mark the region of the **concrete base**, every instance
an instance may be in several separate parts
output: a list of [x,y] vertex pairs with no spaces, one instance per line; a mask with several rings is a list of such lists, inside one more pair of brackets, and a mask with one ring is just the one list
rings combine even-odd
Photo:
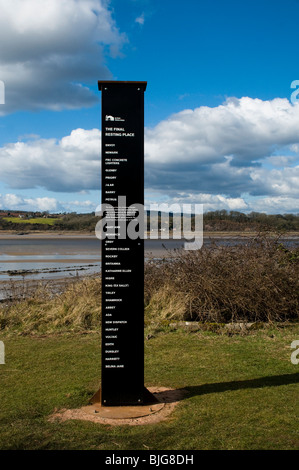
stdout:
[[145,388],[144,391],[144,405],[124,406],[102,406],[101,401],[101,389],[92,397],[90,405],[81,409],[86,413],[91,414],[96,414],[100,417],[110,419],[130,419],[144,417],[159,412],[165,406],[165,402],[160,399],[153,393],[149,390]]
[[52,414],[48,419],[52,422],[58,420],[62,421],[73,420],[83,420],[104,425],[116,426],[125,425],[144,425],[157,423],[167,419],[177,404],[186,397],[186,390],[180,389],[176,390],[164,387],[150,387],[148,391],[152,403],[147,403],[141,406],[124,406],[102,407],[100,401],[96,399],[100,397],[99,392],[94,396],[94,403],[79,409],[63,409]]

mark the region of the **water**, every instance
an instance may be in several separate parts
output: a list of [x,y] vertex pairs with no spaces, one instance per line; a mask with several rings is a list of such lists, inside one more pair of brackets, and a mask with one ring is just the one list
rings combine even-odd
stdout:
[[[97,238],[92,236],[88,237],[63,237],[49,238],[51,237],[35,238],[33,234],[29,239],[22,236],[0,237],[0,281],[17,280],[40,280],[55,279],[73,276],[82,276],[96,273],[100,273],[101,261],[101,242]],[[145,257],[152,257],[159,258],[167,256],[167,250],[179,249],[183,248],[184,244],[183,240],[145,240]],[[244,242],[245,238],[228,236],[214,239],[219,244],[226,246],[236,245]],[[283,240],[286,245],[298,245],[299,237],[294,237]],[[213,241],[205,237],[203,245],[209,245]]]
[[6,281],[10,279],[18,280],[25,279],[32,280],[53,279],[68,276],[76,276],[80,273],[85,275],[100,272],[100,241],[95,238],[29,238],[17,237],[9,239],[0,238],[0,281]]

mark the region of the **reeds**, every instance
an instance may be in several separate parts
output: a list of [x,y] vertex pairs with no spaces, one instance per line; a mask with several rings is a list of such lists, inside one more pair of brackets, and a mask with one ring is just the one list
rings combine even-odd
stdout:
[[53,294],[50,288],[40,285],[24,300],[15,301],[12,305],[0,308],[0,329],[8,331],[16,331],[22,334],[62,332],[65,331],[80,331],[93,330],[98,328],[100,323],[101,287],[101,283],[99,279],[95,278],[87,278],[67,285],[61,294]]

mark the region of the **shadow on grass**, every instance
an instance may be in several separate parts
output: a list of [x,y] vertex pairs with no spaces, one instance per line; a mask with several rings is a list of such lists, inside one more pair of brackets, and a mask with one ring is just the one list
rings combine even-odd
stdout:
[[[192,397],[215,393],[222,393],[228,391],[232,391],[246,389],[253,389],[285,385],[295,384],[299,383],[299,373],[292,373],[294,374],[277,375],[239,381],[224,382],[218,383],[212,383],[195,386],[189,386],[184,389],[170,390],[167,391],[167,402],[169,403],[178,401],[178,391],[186,392],[181,394],[179,400],[181,400]],[[155,395],[159,398],[159,393]]]

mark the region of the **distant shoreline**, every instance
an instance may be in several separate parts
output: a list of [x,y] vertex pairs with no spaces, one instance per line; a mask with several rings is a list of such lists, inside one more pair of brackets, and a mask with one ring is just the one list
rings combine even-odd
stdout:
[[[23,233],[15,231],[8,231],[4,230],[0,232],[0,239],[59,239],[63,238],[68,239],[78,238],[83,239],[87,239],[96,238],[94,233],[83,231],[62,231],[56,232],[32,231]],[[203,238],[250,238],[257,236],[259,232],[230,231],[203,231]],[[288,238],[299,237],[299,231],[291,231],[289,232],[285,232],[280,234],[282,238]],[[271,236],[275,237],[279,235],[274,231]],[[150,235],[149,233],[146,239],[150,239]],[[162,240],[165,238],[160,238],[156,240]],[[172,239],[171,235],[169,239]]]
[[71,238],[96,238],[94,233],[79,231],[52,232],[51,233],[42,231],[38,231],[22,233],[14,231],[6,231],[2,230],[4,231],[0,231],[0,239],[50,239]]

